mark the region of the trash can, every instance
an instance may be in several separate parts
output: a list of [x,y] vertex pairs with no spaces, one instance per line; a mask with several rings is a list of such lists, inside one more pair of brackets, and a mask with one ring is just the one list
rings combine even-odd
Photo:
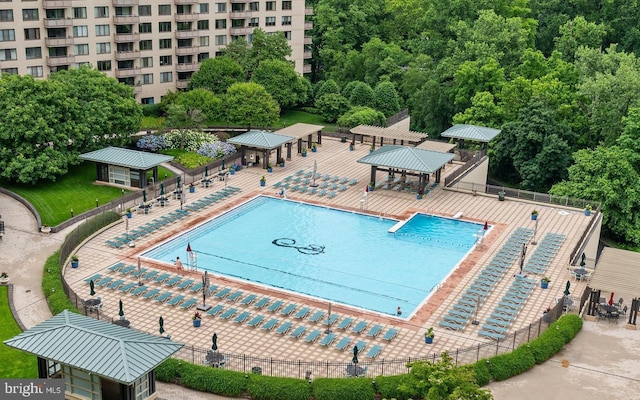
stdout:
[[252,366],[251,372],[254,374],[260,375],[262,374],[262,370],[261,367],[255,366],[253,368]]
[[504,191],[500,191],[499,193],[498,191],[498,200],[500,201],[504,201],[505,199],[505,193]]

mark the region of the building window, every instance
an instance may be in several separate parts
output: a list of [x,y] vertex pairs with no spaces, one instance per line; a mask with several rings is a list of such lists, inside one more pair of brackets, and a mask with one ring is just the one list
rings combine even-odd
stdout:
[[171,22],[159,22],[159,32],[171,32]]
[[292,32],[290,31],[284,31],[284,36],[287,40],[291,40],[292,36]]
[[160,56],[159,58],[160,66],[167,66],[172,65],[172,56],[170,55],[166,55],[168,56]]
[[109,36],[110,34],[110,26],[108,25],[96,25],[95,28],[95,35],[98,36]]
[[0,22],[10,22],[14,20],[13,11],[14,10],[0,10]]
[[139,45],[140,51],[151,50],[152,50],[152,40],[141,40],[139,43]]
[[25,40],[36,40],[40,39],[40,29],[38,28],[26,28],[28,29],[24,29]]
[[215,12],[218,13],[226,13],[227,8],[227,4],[225,3],[215,3]]
[[267,26],[275,26],[276,24],[276,17],[266,17],[265,24]]
[[160,75],[160,81],[161,83],[172,82],[173,80],[172,76],[172,72],[161,72]]
[[249,5],[249,11],[259,11],[259,2],[251,2]]
[[138,15],[141,16],[151,16],[151,5],[139,5],[138,8]]
[[159,42],[159,48],[162,49],[170,49],[172,46],[172,40],[170,39],[160,39]]
[[110,43],[108,42],[104,42],[106,43],[97,43],[96,46],[96,53],[99,54],[106,54],[111,53]]
[[253,34],[252,33],[248,35],[247,35],[246,39],[247,43],[252,43],[253,38]]
[[227,36],[225,35],[219,35],[215,36],[215,45],[219,46],[223,46],[227,44]]
[[258,17],[254,17],[250,19],[248,25],[250,27],[258,27],[259,25],[259,19]]
[[88,44],[76,44],[78,45],[74,45],[74,55],[88,55],[89,53],[89,48]]
[[146,97],[141,99],[141,104],[154,104],[154,97]]
[[245,4],[243,3],[234,3],[232,4],[231,5],[231,12],[244,12],[245,10]]
[[177,31],[181,31],[192,30],[192,22],[177,22]]
[[199,46],[209,46],[210,42],[209,40],[209,36],[201,36],[203,37],[199,37]]
[[218,19],[216,20],[215,21],[215,29],[226,29],[227,25],[227,20],[225,19]]
[[132,7],[127,7],[116,7],[115,10],[115,16],[124,16],[124,17],[133,15],[133,12]]
[[0,52],[0,61],[4,61],[17,60],[17,53],[15,48],[11,49],[1,49]]
[[27,59],[38,59],[42,58],[42,52],[41,47],[30,47],[25,49],[26,60]]
[[203,53],[199,53],[197,57],[197,59],[199,63],[209,58],[209,53],[207,52]]
[[150,23],[140,23],[139,26],[139,33],[151,33],[152,31],[152,24]]
[[158,5],[158,15],[171,15],[171,5]]
[[243,19],[232,19],[231,22],[231,27],[234,28],[244,28],[245,26],[245,20]]
[[275,11],[276,9],[276,2],[274,1],[267,1],[266,4],[266,10],[269,11]]
[[65,10],[63,9],[46,9],[45,12],[46,18],[49,19],[56,20],[65,18]]
[[281,23],[283,26],[286,25],[292,25],[291,16],[282,16]]
[[34,77],[43,77],[43,67],[41,66],[29,66],[31,67],[27,67],[27,73],[28,75],[32,75]]
[[197,22],[197,29],[200,30],[209,30],[209,20],[201,20]]
[[148,68],[153,67],[153,58],[151,57],[142,57],[140,60],[141,69],[142,68]]
[[86,19],[87,17],[87,12],[86,7],[74,7],[73,10],[73,18],[76,19]]
[[39,10],[37,9],[24,9],[22,10],[23,14],[23,21],[35,21],[39,20]]
[[292,8],[292,1],[287,0],[283,0],[285,1],[282,1],[282,10],[291,10]]
[[208,14],[209,12],[209,4],[207,3],[200,3],[199,6],[199,13],[202,14]]
[[88,37],[88,26],[74,26],[73,29],[73,36],[76,37]]
[[101,6],[97,6],[99,7],[94,7],[94,17],[97,18],[108,18],[109,16],[109,7]]
[[18,68],[3,68],[1,71],[2,74],[13,75],[17,75],[18,73]]
[[153,74],[142,74],[141,79],[141,84],[144,85],[153,84]]
[[112,68],[111,64],[111,60],[107,60],[103,61],[97,61],[97,69],[100,71],[110,71]]

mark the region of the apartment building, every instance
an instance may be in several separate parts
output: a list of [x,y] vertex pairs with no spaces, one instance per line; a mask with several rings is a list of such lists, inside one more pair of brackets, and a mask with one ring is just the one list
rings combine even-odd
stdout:
[[313,26],[306,18],[314,11],[305,7],[305,0],[230,0],[224,1],[180,0],[0,0],[0,69],[2,73],[29,75],[46,78],[51,72],[90,65],[132,87],[140,103],[147,104],[157,103],[168,90],[185,89],[192,75],[197,72],[201,61],[217,55],[229,42],[241,37],[251,42],[253,30],[258,27],[269,33],[282,31],[289,42],[296,70],[300,73],[310,72],[310,65],[305,64],[311,57],[310,49],[311,37],[305,35]]

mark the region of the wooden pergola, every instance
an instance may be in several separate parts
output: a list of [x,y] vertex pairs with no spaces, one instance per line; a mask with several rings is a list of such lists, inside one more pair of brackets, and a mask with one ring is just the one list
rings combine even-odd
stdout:
[[[313,144],[315,134],[315,141],[318,145],[322,145],[322,130],[324,126],[302,123],[297,123],[287,127],[276,131],[277,134],[289,136],[297,140],[297,152],[299,155],[302,151],[304,140],[307,144],[306,148],[311,148]],[[290,148],[286,160],[291,160]]]
[[380,139],[380,146],[384,145],[384,139],[388,139],[393,140],[394,146],[399,140],[401,145],[404,145],[405,141],[414,145],[421,142],[427,138],[428,134],[421,132],[393,128],[389,128],[367,125],[359,125],[349,130],[353,135],[351,144],[355,145],[356,135],[362,135],[363,140],[365,135],[372,138],[372,145],[374,149],[378,136]]

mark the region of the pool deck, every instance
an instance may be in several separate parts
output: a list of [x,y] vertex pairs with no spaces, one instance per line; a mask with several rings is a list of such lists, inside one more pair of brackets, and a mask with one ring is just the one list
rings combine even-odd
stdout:
[[[296,200],[403,219],[418,211],[449,217],[462,212],[462,219],[489,224],[493,227],[481,242],[409,320],[334,304],[331,312],[345,316],[383,326],[382,333],[374,338],[366,337],[368,328],[361,333],[353,333],[350,328],[343,332],[331,327],[339,339],[347,335],[356,341],[365,340],[368,344],[361,358],[376,344],[384,348],[376,360],[422,356],[442,351],[468,347],[492,341],[477,334],[479,327],[469,324],[460,332],[438,327],[438,322],[517,227],[535,228],[530,214],[534,207],[540,212],[536,238],[539,242],[547,232],[565,234],[566,238],[545,275],[551,278],[549,290],[542,290],[538,285],[520,312],[509,332],[522,328],[539,319],[543,310],[556,304],[557,299],[562,297],[566,281],[571,280],[572,293],[581,294],[587,283],[571,279],[569,273],[569,255],[590,221],[581,211],[509,199],[500,203],[495,196],[473,195],[444,189],[439,186],[419,201],[414,194],[379,189],[368,194],[365,208],[362,202],[371,167],[355,161],[368,153],[369,144],[357,144],[355,151],[348,151],[348,145],[326,137],[316,153],[309,152],[306,158],[296,155],[282,168],[276,166],[271,174],[257,167],[245,168],[233,175],[227,185],[242,189],[232,196],[165,226],[135,242],[135,248],[114,249],[104,242],[123,234],[125,229],[122,222],[114,224],[83,244],[77,253],[82,263],[78,269],[66,268],[65,278],[73,290],[81,297],[89,297],[89,285],[84,280],[96,274],[137,283],[135,278],[108,271],[108,267],[119,262],[136,265],[137,255],[157,243],[232,208],[238,204],[260,194],[275,196],[278,189],[271,186],[300,170],[311,171],[316,160],[319,173],[355,179],[359,182],[332,198],[287,191],[287,197]],[[248,306],[212,298],[206,303],[251,312],[251,317],[262,313],[266,320],[276,316],[280,321],[292,321],[294,327],[307,326],[307,333],[298,339],[242,324],[205,314],[201,328],[193,328],[190,321],[195,308],[187,310],[107,288],[97,288],[97,296],[102,297],[102,315],[118,319],[118,300],[122,299],[126,317],[134,328],[158,335],[158,318],[163,315],[165,331],[175,340],[206,349],[210,347],[211,335],[214,331],[218,334],[220,351],[266,358],[346,361],[350,355],[334,348],[337,341],[326,347],[303,340],[310,331],[327,328],[306,318],[301,320]],[[310,307],[314,311],[327,309],[327,303],[225,278],[212,277],[211,282],[226,287],[269,297]],[[518,271],[517,260],[480,308],[477,317],[481,326],[512,282],[511,275]],[[149,215],[136,215],[128,221],[130,231],[158,217],[180,208],[179,201],[174,200],[164,207],[155,207]],[[216,180],[211,188],[197,188],[196,193],[187,195],[187,205],[223,188],[225,184]],[[195,298],[201,303],[202,294],[148,283],[152,287],[184,294],[186,299]],[[161,263],[143,262],[143,267],[176,273],[175,268]],[[425,346],[423,333],[433,325],[437,339],[433,345]],[[398,335],[389,343],[381,337],[391,327],[399,329]],[[201,272],[184,271],[196,281],[201,279]],[[455,169],[459,162],[445,168],[443,177]],[[267,177],[267,185],[261,188],[258,181],[263,174]],[[536,246],[529,245],[528,257]],[[530,275],[538,280],[542,275]]]

